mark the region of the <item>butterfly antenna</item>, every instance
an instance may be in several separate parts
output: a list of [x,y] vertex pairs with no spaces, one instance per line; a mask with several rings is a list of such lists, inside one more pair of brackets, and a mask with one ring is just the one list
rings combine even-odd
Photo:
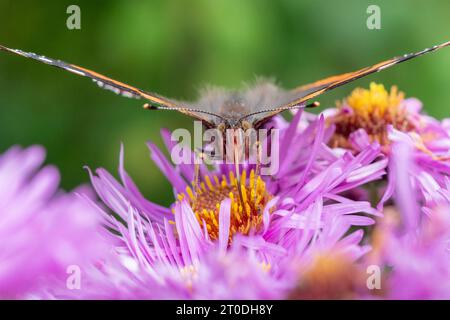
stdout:
[[217,117],[223,120],[227,120],[225,118],[217,114],[210,112],[194,108],[180,107],[171,107],[157,106],[153,104],[147,103],[146,102],[143,106],[144,109],[149,110],[168,110],[179,111],[184,112],[182,111],[189,112],[193,112],[206,114]]
[[268,109],[262,110],[248,114],[240,118],[239,121],[240,121],[246,118],[257,114],[264,113],[272,112],[289,110],[293,109],[310,108],[315,108],[321,105],[320,104],[318,101],[316,101],[314,102],[306,105],[302,104],[296,105],[289,107],[283,107]]

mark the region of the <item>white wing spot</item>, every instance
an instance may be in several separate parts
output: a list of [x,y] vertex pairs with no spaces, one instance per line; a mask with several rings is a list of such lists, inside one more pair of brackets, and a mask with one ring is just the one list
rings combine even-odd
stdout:
[[103,88],[107,90],[109,90],[115,93],[116,94],[120,94],[121,92],[121,90],[108,84],[103,84]]
[[46,63],[50,63],[54,62],[52,60],[47,58],[44,56],[40,56],[38,57],[40,61],[42,61]]
[[103,88],[104,84],[103,82],[95,79],[91,79],[100,87]]
[[101,88],[110,91],[114,92],[114,93],[122,96],[128,98],[133,98],[140,99],[140,96],[128,91],[122,90],[120,90],[120,89],[96,79],[91,79]]
[[64,67],[64,69],[73,73],[83,76],[85,76],[85,73],[76,69],[69,67]]
[[25,57],[28,57],[29,55],[29,54],[21,50],[17,49],[12,49],[12,51],[16,53]]
[[395,65],[396,62],[394,62],[396,61],[392,62],[388,64],[387,64],[384,66],[380,67],[378,71],[376,72],[378,72],[385,69],[391,67],[389,66]]
[[128,98],[138,98],[140,97],[136,95],[127,91],[122,91],[121,95]]

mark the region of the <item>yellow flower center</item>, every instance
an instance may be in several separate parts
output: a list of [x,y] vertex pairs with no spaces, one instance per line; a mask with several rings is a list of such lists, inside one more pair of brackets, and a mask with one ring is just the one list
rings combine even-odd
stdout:
[[212,240],[218,239],[219,231],[219,214],[221,202],[226,198],[230,198],[231,202],[230,225],[230,230],[229,241],[232,242],[232,237],[235,233],[248,234],[251,230],[255,231],[259,231],[262,225],[262,212],[267,203],[272,197],[266,189],[265,183],[260,176],[256,177],[253,169],[247,179],[247,172],[243,170],[240,180],[240,193],[238,186],[238,181],[232,171],[229,173],[229,177],[222,175],[222,177],[212,176],[212,178],[205,176],[198,189],[194,192],[192,187],[186,187],[186,192],[178,195],[178,200],[187,199],[200,225],[206,225],[209,236]]
[[404,93],[399,91],[396,86],[392,86],[389,93],[382,84],[371,83],[369,89],[360,88],[356,88],[343,103],[338,103],[338,113],[328,121],[336,126],[336,130],[331,142],[332,147],[338,147],[351,148],[350,144],[348,140],[349,135],[355,131],[361,128],[365,129],[372,141],[377,141],[384,146],[389,144],[387,136],[387,126],[392,125],[397,129],[406,132],[412,131],[414,128],[413,124],[409,121],[407,111],[403,108],[402,104],[404,97]]
[[372,117],[382,118],[388,115],[399,113],[399,106],[404,98],[404,92],[399,92],[396,86],[392,86],[389,93],[387,91],[382,84],[377,84],[372,82],[370,85],[369,90],[362,88],[356,88],[347,99],[347,104],[351,107],[355,114],[368,119]]

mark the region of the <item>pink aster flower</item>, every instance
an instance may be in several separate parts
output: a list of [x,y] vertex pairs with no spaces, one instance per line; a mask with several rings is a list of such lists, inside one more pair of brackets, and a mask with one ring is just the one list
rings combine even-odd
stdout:
[[83,280],[83,287],[79,290],[69,290],[63,287],[53,287],[47,291],[46,298],[57,299],[166,299],[174,300],[197,299],[213,300],[218,299],[283,299],[293,287],[286,279],[278,279],[269,271],[270,267],[262,264],[258,258],[250,251],[236,245],[232,245],[225,255],[217,248],[204,254],[201,263],[186,266],[181,268],[158,261],[152,264],[151,268],[147,268],[141,265],[136,258],[123,251],[117,252],[108,259],[104,260],[101,264],[86,270]]
[[[329,278],[334,276],[322,271],[317,262],[324,260],[336,267],[345,263],[352,268],[338,268],[337,276],[342,275],[354,277],[354,271],[359,269],[352,264],[371,249],[367,246],[360,245],[364,233],[361,229],[349,234],[349,223],[341,217],[336,219],[320,231],[314,228],[315,221],[314,216],[305,226],[306,233],[297,233],[297,238],[289,250],[290,254],[278,255],[279,260],[272,264],[261,259],[257,249],[262,244],[260,239],[236,234],[232,243],[225,251],[220,242],[210,244],[208,250],[204,250],[198,259],[192,260],[190,264],[183,263],[183,253],[187,256],[193,256],[197,253],[195,245],[189,245],[183,250],[178,254],[174,254],[169,250],[160,249],[171,246],[164,239],[164,234],[159,231],[159,240],[145,238],[143,230],[153,229],[146,219],[135,215],[135,221],[129,220],[133,225],[124,230],[127,250],[118,247],[116,252],[100,264],[87,270],[84,277],[82,290],[74,291],[59,287],[50,291],[48,297],[63,299],[273,299],[312,297],[308,295],[298,295],[299,291],[310,278],[311,273],[319,273]],[[359,279],[352,293],[349,288],[335,290],[328,286],[319,292],[321,298],[332,297],[337,298],[354,297],[363,281]],[[153,256],[149,262],[148,256]],[[316,213],[320,212],[316,206]],[[134,226],[137,232],[132,231]]]
[[[448,244],[450,237],[450,198],[442,194],[441,190],[436,190],[428,195],[431,203],[435,206],[422,208],[413,191],[417,180],[411,178],[411,174],[418,174],[414,156],[414,148],[411,144],[404,142],[394,144],[392,150],[393,156],[392,173],[396,178],[394,196],[397,205],[396,209],[390,209],[387,213],[386,220],[381,220],[375,235],[379,243],[375,245],[377,256],[375,262],[388,267],[390,271],[386,272],[384,284],[386,297],[393,299],[450,299],[450,256]],[[426,215],[418,214],[422,209]]]
[[[416,170],[416,175],[410,175],[415,181],[413,191],[422,198],[423,204],[431,201],[430,195],[439,189],[445,188],[447,178],[450,173],[450,133],[447,119],[441,122],[423,113],[421,102],[414,98],[404,98],[404,93],[397,91],[397,87],[392,87],[389,93],[382,85],[371,83],[369,90],[358,88],[335,109],[328,111],[328,123],[334,132],[329,144],[334,147],[349,150],[360,151],[375,141],[379,142],[388,158],[392,156],[391,147],[392,143],[401,141],[410,145],[413,151],[411,155],[414,159]],[[395,186],[394,175],[388,175],[388,184],[379,204],[378,209],[382,210],[384,204],[391,198]]]
[[[414,195],[421,204],[427,207],[439,205],[439,203],[448,201],[449,189],[450,162],[442,152],[435,149],[430,149],[425,146],[426,150],[433,150],[433,153],[424,153],[419,147],[421,142],[416,139],[414,135],[409,135],[394,129],[390,127],[390,132],[389,136],[392,141],[397,143],[404,148],[409,148],[410,152],[408,154],[409,158],[404,154],[402,160],[399,154],[396,161],[393,165],[400,165],[401,161],[407,161],[411,164],[407,167],[410,172],[400,171],[411,180],[411,184],[410,191],[414,192]],[[390,184],[387,188],[393,190],[393,185],[396,184],[395,180],[399,175],[398,170],[393,170],[398,174],[392,174]],[[434,143],[438,144],[438,140]]]
[[74,193],[64,193],[58,190],[59,176],[57,169],[52,166],[41,167],[45,157],[45,150],[37,145],[27,148],[13,147],[0,156],[0,290],[0,298],[18,298],[31,297],[41,288],[58,280],[58,285],[65,286],[69,266],[75,266],[81,269],[95,257],[101,249],[98,240],[98,219],[91,207]]
[[[237,194],[237,180],[228,165],[220,165],[211,170],[202,165],[200,171],[202,176],[200,189],[195,192],[189,182],[195,179],[193,165],[182,164],[174,167],[153,144],[149,143],[152,159],[172,184],[176,198],[171,208],[165,208],[145,199],[124,169],[123,150],[121,150],[119,170],[120,182],[103,169],[96,169],[96,175],[90,173],[93,186],[101,199],[114,215],[100,209],[108,227],[121,235],[123,251],[133,258],[139,267],[161,283],[167,281],[159,277],[169,272],[179,279],[185,269],[198,270],[199,275],[188,288],[198,288],[204,273],[214,275],[214,281],[228,285],[232,270],[216,271],[217,261],[226,261],[231,248],[251,254],[251,269],[255,269],[256,274],[265,269],[268,281],[254,281],[241,279],[242,283],[253,289],[252,283],[268,284],[267,290],[248,291],[247,297],[268,298],[269,287],[285,287],[286,277],[293,273],[295,278],[301,274],[289,266],[293,258],[305,261],[321,250],[329,250],[340,248],[353,262],[367,252],[368,247],[360,245],[363,234],[361,230],[349,234],[350,227],[369,226],[375,222],[369,215],[381,215],[368,202],[352,200],[341,194],[384,176],[387,162],[381,153],[380,145],[375,142],[356,155],[348,151],[339,157],[325,144],[326,132],[323,116],[305,128],[298,127],[302,113],[298,113],[291,124],[282,129],[281,142],[282,161],[279,173],[274,177],[264,178],[255,176],[250,166],[242,166],[242,192],[247,194],[241,201]],[[163,131],[163,137],[169,150],[173,144],[168,131]],[[189,298],[206,297],[205,291],[193,290]],[[211,259],[211,253],[217,251],[223,257],[219,260]],[[244,297],[232,292],[228,298]],[[167,292],[162,289],[161,296],[165,296]],[[301,148],[297,145],[300,140]]]

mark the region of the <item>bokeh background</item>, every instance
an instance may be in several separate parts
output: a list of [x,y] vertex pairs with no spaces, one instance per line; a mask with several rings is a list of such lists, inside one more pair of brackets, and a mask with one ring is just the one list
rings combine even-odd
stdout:
[[[359,0],[350,1],[244,0],[143,1],[139,0],[107,1],[40,1],[0,0],[0,44],[35,52],[90,68],[125,82],[177,99],[195,99],[199,88],[209,83],[237,89],[243,82],[251,82],[258,76],[274,77],[283,87],[289,88],[335,74],[354,70],[400,54],[421,49],[450,39],[450,1],[399,0],[395,1]],[[12,145],[43,144],[48,150],[48,163],[56,164],[61,170],[63,188],[70,189],[89,180],[82,166],[104,167],[116,174],[120,143],[124,142],[126,167],[146,196],[161,204],[169,204],[173,199],[170,186],[151,162],[145,142],[151,140],[162,146],[159,132],[162,127],[173,129],[181,127],[192,128],[191,120],[176,112],[144,111],[140,101],[122,98],[98,88],[89,80],[32,61],[0,52],[0,153]],[[371,80],[389,85],[396,84],[409,96],[416,96],[424,102],[426,111],[439,119],[450,115],[450,48],[401,65],[338,89],[319,98],[323,106],[333,106],[335,101],[344,97],[356,86],[367,86]],[[67,30],[66,25],[66,9],[72,3],[81,7],[81,30]],[[369,30],[366,26],[367,8],[371,3],[381,7],[381,30]]]

